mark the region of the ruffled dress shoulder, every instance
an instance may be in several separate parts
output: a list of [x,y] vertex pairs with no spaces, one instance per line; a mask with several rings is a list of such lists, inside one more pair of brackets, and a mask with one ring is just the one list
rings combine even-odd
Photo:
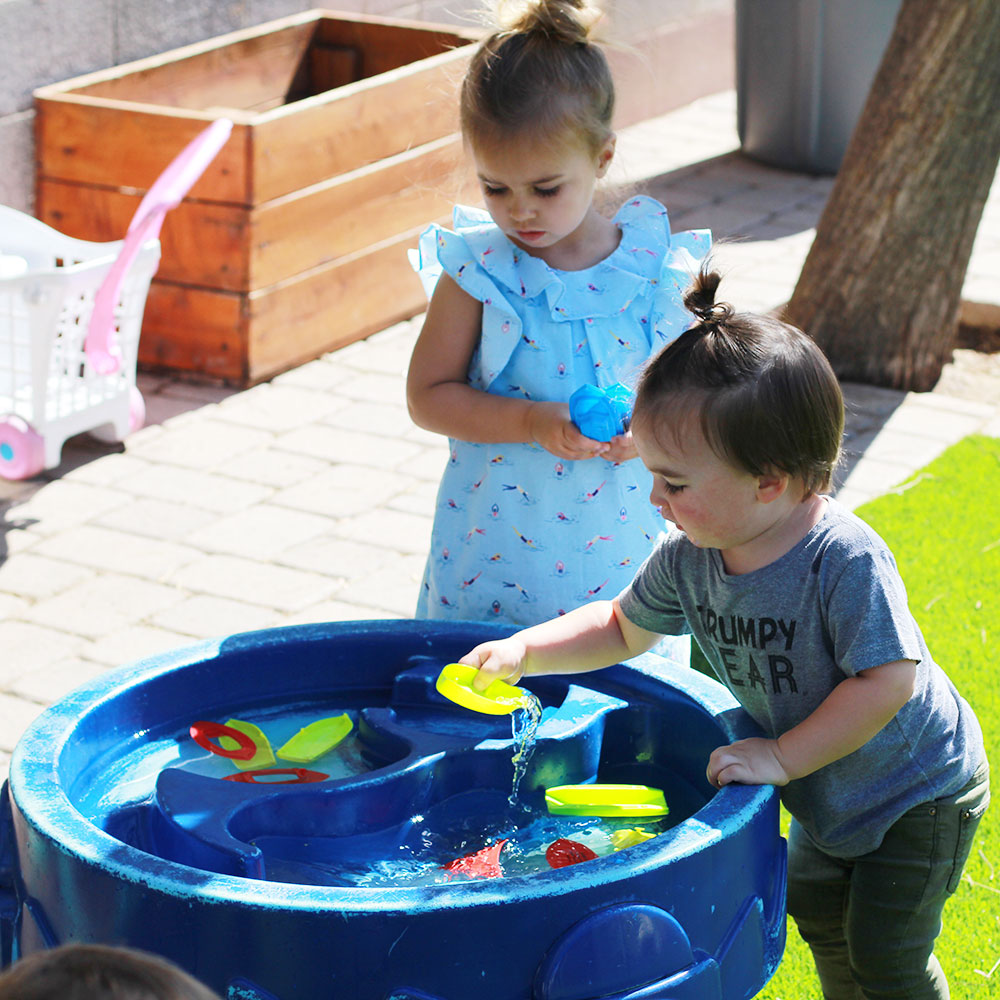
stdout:
[[[452,231],[434,224],[422,234],[417,251],[411,251],[411,259],[429,299],[441,273],[446,272],[466,292],[483,303],[483,335],[469,378],[479,389],[489,389],[504,369],[521,338],[538,340],[525,325],[540,320],[583,323],[594,355],[621,346],[614,331],[638,305],[639,336],[626,345],[626,353],[642,355],[634,359],[641,365],[652,351],[675,339],[692,321],[680,300],[712,244],[708,229],[671,233],[667,209],[652,197],[636,196],[620,207],[613,220],[622,232],[620,244],[604,261],[582,271],[559,271],[513,244],[483,209],[455,206]],[[609,369],[596,372],[597,384],[606,385],[616,381]]]

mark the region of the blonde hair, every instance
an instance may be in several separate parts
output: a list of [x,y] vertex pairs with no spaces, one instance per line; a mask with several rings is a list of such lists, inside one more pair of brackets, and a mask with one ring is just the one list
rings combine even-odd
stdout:
[[611,122],[614,106],[614,86],[606,57],[590,36],[602,12],[586,0],[510,0],[500,3],[497,12],[499,28],[487,37],[474,54],[461,89],[460,116],[463,135],[471,146],[492,145],[526,133],[545,137],[548,141],[581,143],[590,153],[597,153],[612,135]]

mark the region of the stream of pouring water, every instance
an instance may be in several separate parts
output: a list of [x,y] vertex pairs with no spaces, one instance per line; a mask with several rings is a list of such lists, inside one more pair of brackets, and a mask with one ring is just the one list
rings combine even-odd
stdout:
[[514,767],[512,788],[508,801],[511,808],[516,807],[520,785],[526,771],[535,747],[536,736],[542,713],[540,701],[533,693],[526,692],[519,707],[511,714],[512,735],[514,750],[512,761]]

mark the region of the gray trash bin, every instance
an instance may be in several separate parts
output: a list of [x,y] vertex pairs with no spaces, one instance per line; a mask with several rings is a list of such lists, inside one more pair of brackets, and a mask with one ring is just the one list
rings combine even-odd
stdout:
[[736,0],[738,134],[744,153],[775,166],[818,173],[836,173],[893,30],[901,0]]

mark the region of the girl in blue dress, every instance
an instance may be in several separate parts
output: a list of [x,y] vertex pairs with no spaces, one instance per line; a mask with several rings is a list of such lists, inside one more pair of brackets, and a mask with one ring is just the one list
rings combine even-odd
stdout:
[[[450,437],[450,456],[439,491],[430,550],[416,617],[534,623],[624,589],[664,526],[648,499],[651,483],[627,431],[605,443],[584,436],[570,420],[568,399],[580,385],[633,385],[647,360],[692,323],[681,297],[710,246],[709,232],[671,233],[665,207],[649,197],[632,197],[609,219],[594,207],[595,186],[611,164],[616,142],[610,124],[615,95],[607,61],[587,34],[598,12],[583,0],[533,0],[512,24],[504,25],[479,46],[463,83],[460,106],[463,135],[475,166],[487,211],[457,206],[452,231],[433,225],[423,234],[414,262],[431,300],[406,381],[409,409],[415,424]],[[687,649],[680,645],[674,655],[686,660]]]

